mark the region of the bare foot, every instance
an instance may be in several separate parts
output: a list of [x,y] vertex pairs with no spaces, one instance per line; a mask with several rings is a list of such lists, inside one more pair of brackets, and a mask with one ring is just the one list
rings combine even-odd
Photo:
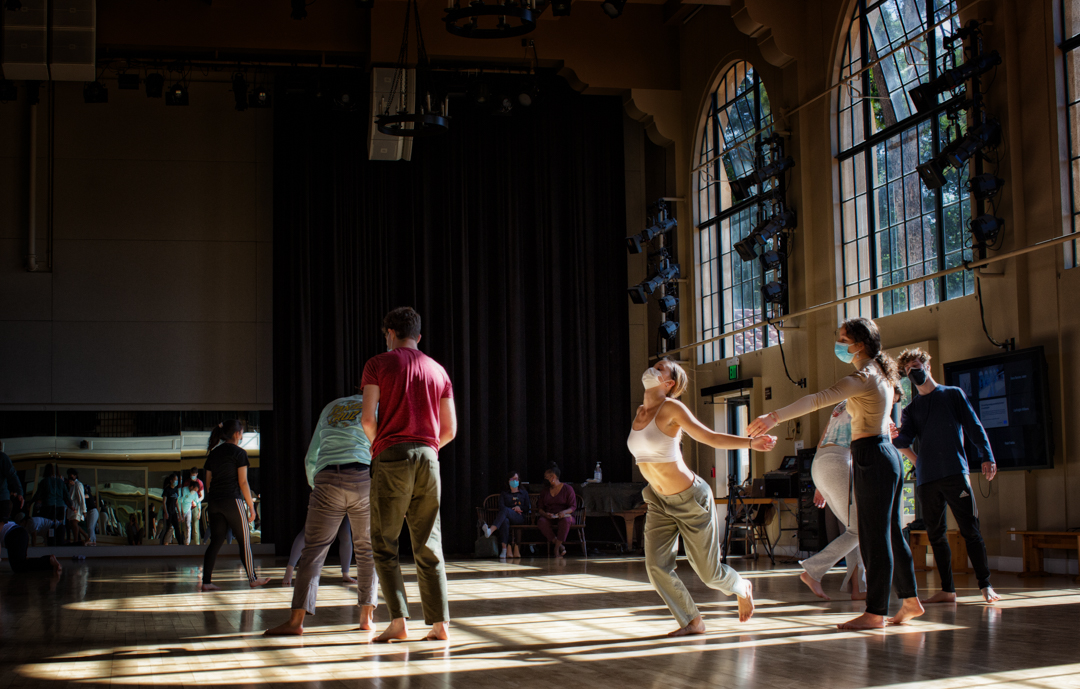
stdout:
[[375,642],[382,643],[388,643],[400,640],[407,640],[408,636],[408,632],[405,618],[394,618],[386,630],[375,638]]
[[751,582],[747,581],[747,593],[746,597],[737,597],[739,617],[739,622],[747,622],[753,615],[755,608],[752,593],[753,586]]
[[868,594],[864,591],[853,591],[851,594],[851,599],[855,601],[861,601],[866,600]]
[[261,578],[250,582],[250,588],[257,588],[265,585],[270,582],[270,578]]
[[888,622],[893,625],[902,625],[914,618],[923,615],[925,611],[922,605],[917,597],[904,599],[900,611]]
[[951,592],[939,591],[939,592],[928,598],[920,600],[924,604],[956,603],[957,597],[956,592]]
[[222,590],[218,586],[208,583],[203,583],[199,589],[204,592],[213,591],[217,591]]
[[293,625],[290,621],[268,630],[264,631],[264,636],[279,636],[302,635],[304,630],[302,625]]
[[520,549],[518,545],[514,545],[513,548],[513,553],[512,557],[515,558],[521,558],[521,556]]
[[356,579],[352,578],[353,577],[346,575],[342,575],[342,584],[347,585],[356,584]]
[[837,625],[838,629],[847,630],[858,630],[877,629],[886,627],[886,622],[883,616],[870,613],[863,613],[862,615],[847,622]]
[[371,631],[375,629],[374,625],[373,616],[375,606],[365,605],[361,607],[361,619],[359,627],[359,630],[366,631]]
[[52,567],[54,574],[58,574],[62,571],[62,567],[56,557],[50,554],[50,564]]
[[685,626],[666,635],[670,638],[702,634],[706,632],[706,627],[700,615],[699,614]]
[[984,598],[987,603],[993,603],[1000,600],[1000,596],[989,586],[980,590]]
[[832,599],[826,595],[820,582],[812,578],[809,573],[804,571],[800,576],[801,581],[818,597],[828,601]]
[[425,636],[425,640],[431,641],[435,640],[448,641],[448,636],[449,622],[436,622],[433,626],[431,631]]

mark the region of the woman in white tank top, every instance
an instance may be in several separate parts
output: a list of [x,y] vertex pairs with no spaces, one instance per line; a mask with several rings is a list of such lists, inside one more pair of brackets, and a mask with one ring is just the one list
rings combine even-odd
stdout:
[[707,482],[690,471],[683,460],[679,445],[683,429],[694,440],[719,449],[772,450],[776,437],[764,435],[754,439],[718,433],[706,427],[677,399],[688,387],[688,378],[681,366],[673,360],[665,359],[643,374],[644,400],[637,413],[627,443],[648,485],[642,492],[648,507],[644,532],[646,562],[649,579],[681,626],[668,636],[679,636],[705,633],[706,627],[688,591],[675,572],[678,540],[681,536],[691,566],[707,586],[737,597],[740,621],[748,621],[754,610],[751,584],[721,562],[720,543],[713,493]]

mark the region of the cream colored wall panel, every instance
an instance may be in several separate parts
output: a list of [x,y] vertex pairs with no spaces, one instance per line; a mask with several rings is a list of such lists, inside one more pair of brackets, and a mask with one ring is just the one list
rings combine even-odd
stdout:
[[268,163],[259,163],[256,168],[256,230],[258,242],[272,242],[273,238],[273,165]]
[[82,241],[57,241],[54,277],[56,319],[64,321],[254,321],[256,313],[256,243],[198,242],[164,242]]
[[[107,79],[105,83],[109,93],[109,104],[87,104],[83,102],[82,84],[57,84],[57,117],[56,150],[58,158],[199,161],[254,161],[256,136],[255,115],[251,110],[240,112],[235,110],[230,83],[196,83],[189,86],[190,106],[167,107],[163,99],[147,98],[144,90],[119,90],[115,80]],[[166,89],[173,82],[166,80]]]
[[55,229],[57,239],[164,239],[242,241],[255,239],[256,176],[254,163],[226,162],[104,160],[58,160],[56,168]]
[[257,323],[257,337],[256,349],[257,355],[257,402],[261,404],[273,405],[273,323]]
[[233,403],[240,405],[256,403],[256,329],[253,323],[56,322],[55,327],[55,345],[53,359],[53,402],[57,404],[172,404]]
[[257,251],[255,293],[257,304],[257,321],[261,323],[269,323],[273,321],[273,246],[268,243],[256,243]]
[[29,273],[24,269],[26,244],[24,240],[16,239],[0,239],[0,320],[8,321],[33,320],[50,320],[52,316],[52,275],[44,272]]
[[0,321],[0,368],[0,404],[34,404],[51,402],[51,391],[52,323],[40,321]]

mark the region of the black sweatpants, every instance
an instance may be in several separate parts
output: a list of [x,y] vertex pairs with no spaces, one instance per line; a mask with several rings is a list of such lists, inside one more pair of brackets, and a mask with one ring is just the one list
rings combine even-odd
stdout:
[[910,548],[902,532],[902,503],[903,481],[901,456],[885,435],[854,440],[851,444],[855,499],[858,506],[859,543],[867,576],[866,612],[884,616],[888,614],[891,586],[895,582],[898,596],[903,599],[917,596],[917,587]]
[[174,537],[177,544],[183,544],[183,539],[181,533],[179,522],[179,506],[177,498],[167,498],[165,502],[165,508],[167,525],[163,531],[160,540],[161,545],[165,544],[170,528],[174,533]]
[[218,553],[225,542],[227,531],[231,530],[237,538],[241,558],[250,582],[257,579],[251,548],[246,501],[242,498],[209,501],[207,509],[210,527],[210,541],[204,556],[203,577],[204,584],[210,584]]
[[7,551],[10,565],[13,571],[17,574],[53,570],[49,556],[31,559],[27,558],[27,553],[30,541],[29,533],[21,526],[13,526],[5,536],[3,544]]
[[947,533],[946,504],[951,509],[961,535],[966,541],[968,554],[974,568],[980,589],[990,587],[990,573],[986,549],[979,527],[978,513],[968,476],[964,474],[957,474],[918,486],[916,490],[922,509],[923,517],[941,581],[943,591],[955,593],[951,564],[951,550],[948,543]]

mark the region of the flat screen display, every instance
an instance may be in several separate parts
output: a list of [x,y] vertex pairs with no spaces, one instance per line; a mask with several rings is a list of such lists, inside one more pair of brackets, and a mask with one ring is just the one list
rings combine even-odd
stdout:
[[[1050,411],[1045,358],[1042,346],[1019,351],[944,364],[944,383],[963,389],[987,432],[999,470],[1048,468],[1053,466],[1052,420]],[[978,454],[968,447],[969,458]],[[973,465],[970,470],[977,471],[980,467]]]

